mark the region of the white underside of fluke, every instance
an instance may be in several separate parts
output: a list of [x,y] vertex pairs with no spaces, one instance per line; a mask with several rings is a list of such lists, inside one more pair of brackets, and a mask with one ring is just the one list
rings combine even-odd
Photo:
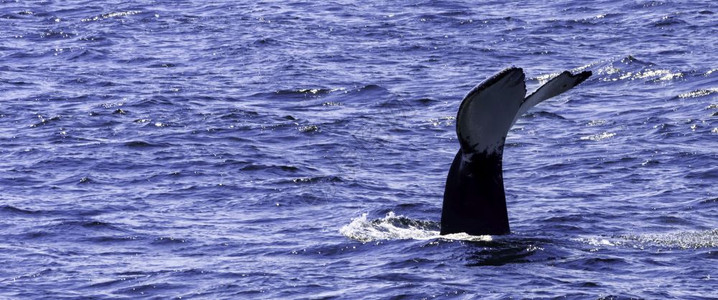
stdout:
[[516,68],[512,68],[503,71],[480,84],[470,92],[462,102],[457,117],[457,134],[465,154],[486,152],[491,153],[499,151],[510,128],[512,122],[518,111],[524,99],[526,91],[523,70]]

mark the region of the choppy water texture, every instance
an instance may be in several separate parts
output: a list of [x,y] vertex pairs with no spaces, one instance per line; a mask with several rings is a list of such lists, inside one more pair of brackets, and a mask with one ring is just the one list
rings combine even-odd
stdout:
[[[561,1],[543,5],[526,2],[390,1],[338,1],[313,4],[281,1],[254,2],[142,1],[0,1],[0,262],[0,298],[311,298],[453,298],[555,297],[598,298],[715,298],[718,274],[718,69],[716,65],[718,12],[714,1]],[[511,64],[526,69],[529,91],[564,69],[593,71],[594,76],[576,89],[540,105],[518,121],[508,138],[504,166],[512,235],[496,237],[438,236],[444,178],[457,148],[454,119],[461,98],[476,84]]]

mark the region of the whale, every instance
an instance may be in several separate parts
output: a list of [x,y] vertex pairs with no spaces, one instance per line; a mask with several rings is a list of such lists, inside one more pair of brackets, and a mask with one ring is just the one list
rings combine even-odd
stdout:
[[585,71],[574,74],[566,70],[549,80],[527,97],[524,70],[517,67],[510,67],[490,77],[472,89],[463,99],[459,107],[455,121],[459,148],[450,166],[446,181],[441,216],[440,234],[465,233],[471,235],[502,235],[510,233],[509,221],[504,188],[502,163],[504,146],[508,132],[518,119],[531,108],[545,100],[565,92],[583,82],[592,75],[591,71]]

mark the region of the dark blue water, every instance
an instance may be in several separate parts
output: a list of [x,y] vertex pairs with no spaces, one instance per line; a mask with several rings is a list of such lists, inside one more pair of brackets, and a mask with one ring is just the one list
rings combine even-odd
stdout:
[[[652,298],[705,299],[718,297],[718,70],[716,63],[718,9],[713,1],[560,1],[547,4],[524,2],[392,1],[373,4],[353,0],[317,3],[274,1],[258,2],[144,1],[0,1],[0,298],[20,299],[61,298],[349,298]],[[461,99],[475,84],[511,65],[525,68],[530,91],[562,70],[593,70],[594,76],[574,90],[543,103],[520,119],[508,137],[504,163],[511,236],[438,236],[444,179],[457,148],[454,119]]]

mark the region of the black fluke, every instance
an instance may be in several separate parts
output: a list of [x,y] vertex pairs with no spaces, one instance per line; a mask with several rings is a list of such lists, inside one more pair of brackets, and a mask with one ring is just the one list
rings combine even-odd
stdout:
[[496,235],[509,234],[510,230],[503,183],[502,162],[504,143],[509,130],[518,118],[538,103],[564,92],[581,83],[591,76],[591,71],[585,71],[574,75],[566,70],[546,83],[529,96],[525,97],[526,93],[523,70],[519,68],[508,68],[493,76],[477,86],[463,99],[456,118],[457,134],[460,144],[460,148],[451,165],[447,178],[441,220],[441,235],[464,232],[471,235]]

